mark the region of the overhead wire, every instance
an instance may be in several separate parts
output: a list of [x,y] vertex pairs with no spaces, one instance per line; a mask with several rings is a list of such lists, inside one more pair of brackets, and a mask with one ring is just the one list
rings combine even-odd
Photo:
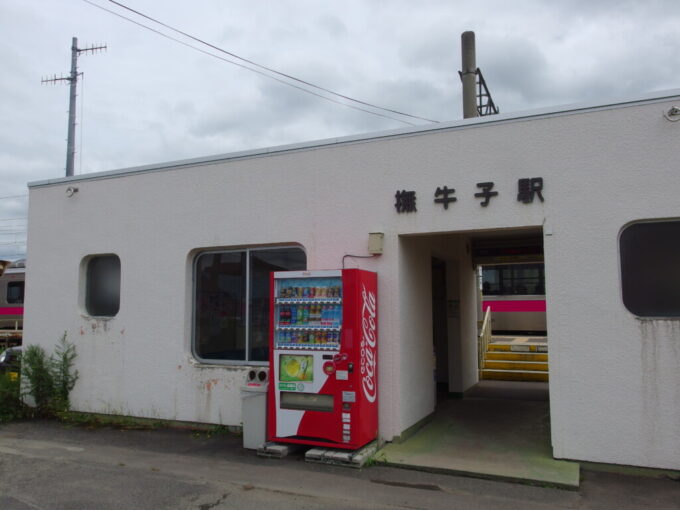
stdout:
[[115,0],[109,0],[109,2],[162,26],[213,49],[223,53],[259,68],[286,78],[334,95],[353,102],[392,113],[428,122],[438,123],[439,121],[434,120],[379,106],[350,97],[282,72],[276,70],[240,56],[203,40],[169,25],[139,11],[131,8]]
[[[242,68],[301,91],[333,103],[376,116],[387,119],[399,122],[412,126],[417,125],[411,122],[373,111],[340,101],[334,99],[276,77],[248,66],[220,56],[200,48],[141,23],[95,3],[90,0],[81,0],[90,5],[127,21],[177,43],[212,57]],[[373,105],[338,94],[331,91],[327,92],[377,109],[385,111],[391,110]],[[225,53],[231,55],[230,53],[217,47],[213,47],[218,50]],[[234,56],[246,62],[251,62],[238,56]],[[429,122],[439,122],[422,118],[420,118]],[[183,34],[184,33],[168,26],[171,29]],[[321,90],[327,90],[320,87],[316,87]],[[209,43],[202,43],[212,47]],[[277,73],[277,71],[271,70],[270,72]],[[282,73],[278,73],[282,76],[287,76]],[[131,10],[125,6],[121,7]],[[301,79],[297,81],[304,83]],[[194,38],[187,34],[187,37]],[[260,65],[254,63],[250,65]],[[403,115],[410,116],[409,113]],[[259,66],[265,69],[267,67]],[[193,39],[200,41],[200,39]],[[311,84],[308,86],[315,86]],[[420,117],[411,116],[416,118]]]
[[204,50],[140,23],[120,14],[105,8],[89,0],[81,0],[84,2],[114,15],[168,39],[200,52],[207,55],[243,68],[271,79],[286,85],[300,90],[331,102],[340,105],[380,117],[401,122],[415,127],[413,123],[385,115],[341,102],[314,92],[299,86],[295,85],[239,63],[214,54]]

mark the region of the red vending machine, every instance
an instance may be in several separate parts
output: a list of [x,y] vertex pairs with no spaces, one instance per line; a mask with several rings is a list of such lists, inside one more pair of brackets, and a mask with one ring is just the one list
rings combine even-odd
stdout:
[[354,269],[327,271],[292,271],[271,273],[271,289],[270,380],[268,406],[268,440],[356,450],[376,438],[378,429],[377,367],[377,273]]

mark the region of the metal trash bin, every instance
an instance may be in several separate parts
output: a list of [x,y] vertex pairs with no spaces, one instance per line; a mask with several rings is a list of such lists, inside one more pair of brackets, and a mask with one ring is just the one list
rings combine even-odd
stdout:
[[269,382],[269,368],[249,369],[246,379],[245,385],[241,387],[242,411],[243,447],[247,449],[257,449],[263,445],[266,441],[267,411],[267,394]]

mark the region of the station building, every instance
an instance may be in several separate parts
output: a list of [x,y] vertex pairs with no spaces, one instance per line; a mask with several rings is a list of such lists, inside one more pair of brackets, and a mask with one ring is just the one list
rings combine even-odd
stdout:
[[[39,344],[51,351],[64,330],[77,349],[80,379],[71,396],[74,410],[237,426],[242,424],[240,390],[248,368],[267,364],[268,275],[271,270],[358,267],[377,272],[379,285],[379,428],[381,441],[392,441],[428,417],[437,407],[435,378],[453,394],[463,394],[478,382],[478,245],[539,243],[544,261],[547,331],[550,348],[550,413],[553,456],[560,458],[680,470],[680,168],[678,160],[680,90],[608,104],[586,105],[493,116],[30,183],[25,344]],[[348,255],[366,255],[370,233],[383,234],[382,255],[357,259]],[[445,290],[446,314],[433,313],[433,285]],[[219,291],[224,285],[235,290],[227,301]],[[443,341],[432,340],[435,328],[446,332]],[[433,260],[445,271],[433,272]]]

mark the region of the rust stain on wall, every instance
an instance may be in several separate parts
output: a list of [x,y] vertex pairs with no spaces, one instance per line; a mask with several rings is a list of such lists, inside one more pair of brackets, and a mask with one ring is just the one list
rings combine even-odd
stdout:
[[206,391],[210,392],[220,381],[219,379],[209,379],[204,385]]

